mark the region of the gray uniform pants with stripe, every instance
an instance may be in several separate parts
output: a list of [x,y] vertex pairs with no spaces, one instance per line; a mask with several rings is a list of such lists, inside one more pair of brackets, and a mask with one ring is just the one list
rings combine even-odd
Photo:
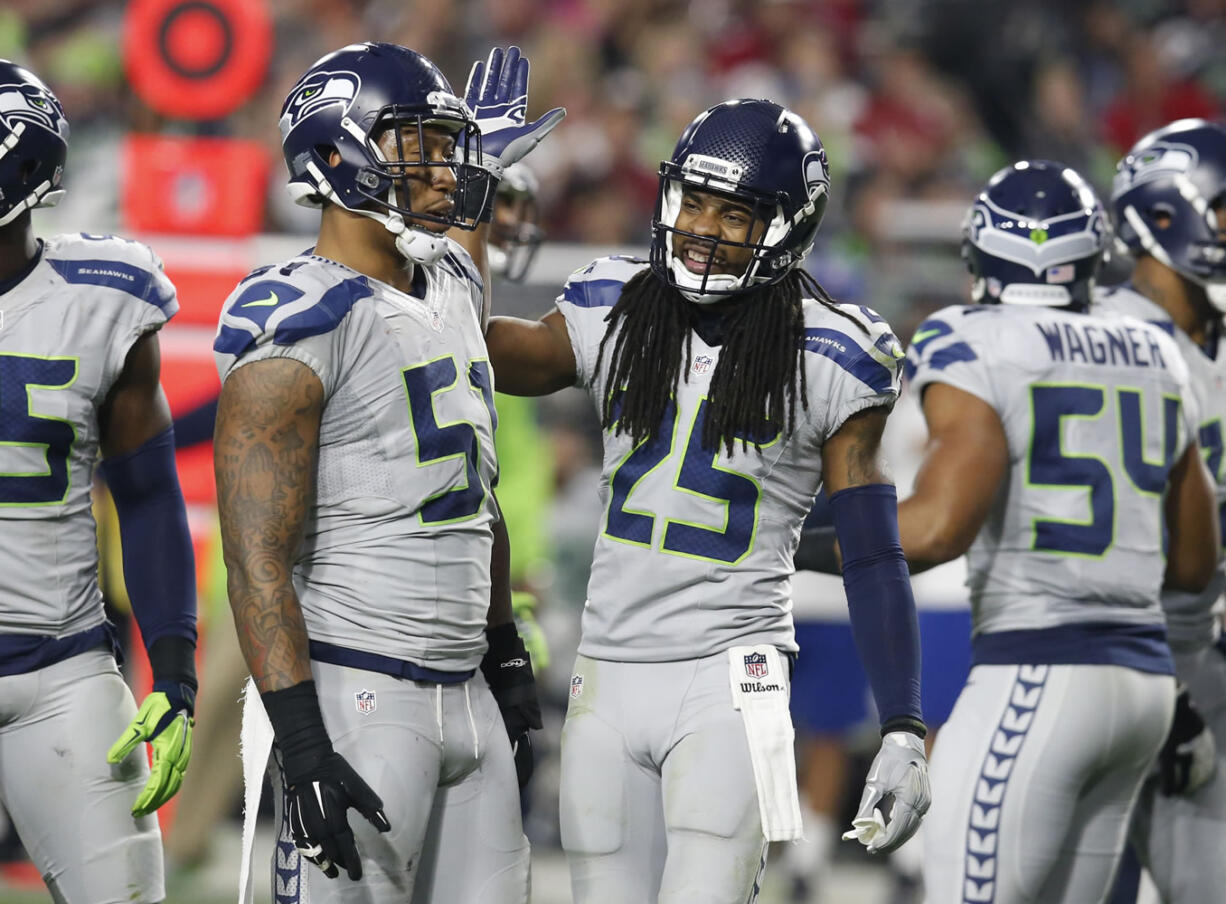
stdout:
[[1164,741],[1173,713],[1175,679],[1121,667],[1092,665],[976,666],[936,741],[932,759],[933,804],[924,824],[926,904],[1097,904],[1105,899],[1123,851],[1129,818],[1142,783]]
[[30,673],[0,677],[0,796],[30,857],[41,872],[56,904],[151,904],[164,899],[162,846],[156,815],[134,818],[130,812],[149,775],[145,744],[118,765],[107,764],[107,751],[136,715],[136,704],[109,651],[98,648]]
[[284,821],[284,797],[275,748],[270,770],[279,833],[272,861],[275,904],[527,904],[529,891],[529,847],[521,826],[519,794],[509,739],[495,702],[480,672],[466,683],[445,685],[413,681],[371,672],[315,662],[311,663],[324,718],[334,747],[382,799],[392,831],[381,835],[355,810],[348,814],[363,867],[363,878],[353,883],[343,871],[333,880],[297,854]]
[[575,904],[743,904],[756,898],[766,851],[746,733],[740,713],[732,708],[727,655],[720,654],[702,659],[655,663],[626,663],[577,657],[562,741],[560,830],[570,867]]
[[1186,681],[1193,700],[1213,732],[1217,746],[1218,768],[1212,780],[1191,795],[1169,797],[1159,794],[1154,781],[1148,781],[1143,788],[1133,820],[1130,836],[1135,849],[1152,876],[1165,904],[1192,904],[1220,900],[1226,893],[1226,785],[1226,653],[1217,647],[1203,651],[1190,662],[1177,661],[1177,671]]

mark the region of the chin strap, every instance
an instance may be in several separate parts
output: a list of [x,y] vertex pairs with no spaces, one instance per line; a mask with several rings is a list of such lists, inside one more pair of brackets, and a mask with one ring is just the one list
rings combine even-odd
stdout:
[[289,182],[289,190],[295,201],[306,206],[317,206],[311,200],[312,195],[320,197],[353,213],[368,217],[380,223],[395,236],[395,245],[398,252],[410,262],[429,266],[437,263],[447,253],[448,245],[445,235],[433,233],[425,229],[408,225],[400,214],[350,207],[344,204],[340,197],[314,162],[308,162],[306,168],[318,187],[312,192],[304,191],[305,186],[298,182]]

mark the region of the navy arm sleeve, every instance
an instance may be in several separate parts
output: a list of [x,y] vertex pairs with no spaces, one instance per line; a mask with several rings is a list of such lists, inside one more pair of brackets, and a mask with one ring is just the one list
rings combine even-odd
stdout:
[[920,649],[917,616],[909,574],[901,547],[897,521],[897,497],[895,488],[887,483],[846,488],[830,496],[830,505],[843,559],[843,576],[853,635],[875,700],[882,725],[882,734],[902,729],[923,736],[926,732],[922,719],[920,695]]

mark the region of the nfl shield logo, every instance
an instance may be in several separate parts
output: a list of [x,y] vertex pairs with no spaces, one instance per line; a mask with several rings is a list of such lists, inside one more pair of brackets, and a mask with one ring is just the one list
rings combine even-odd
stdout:
[[358,712],[363,715],[367,715],[375,711],[376,707],[376,697],[375,692],[363,689],[355,693],[355,705]]
[[583,689],[584,679],[582,675],[573,675],[570,684],[570,696],[572,699],[581,696]]
[[692,372],[697,375],[702,375],[709,372],[714,362],[712,357],[707,355],[699,355],[694,358],[692,366]]
[[744,656],[744,661],[746,674],[751,678],[758,679],[765,677],[768,673],[767,656],[763,653],[752,653]]

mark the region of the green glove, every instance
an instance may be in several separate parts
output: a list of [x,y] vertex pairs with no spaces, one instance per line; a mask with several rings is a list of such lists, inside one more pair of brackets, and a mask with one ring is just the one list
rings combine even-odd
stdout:
[[512,592],[512,602],[513,618],[519,634],[530,657],[534,672],[539,672],[547,668],[550,662],[547,640],[535,616],[537,597],[532,591],[516,590]]
[[134,720],[108,751],[107,762],[115,765],[133,753],[142,742],[148,741],[154,750],[150,778],[132,808],[133,816],[144,816],[156,810],[172,798],[180,787],[190,759],[194,704],[192,688],[181,685],[165,686],[155,682],[155,689],[143,702]]

